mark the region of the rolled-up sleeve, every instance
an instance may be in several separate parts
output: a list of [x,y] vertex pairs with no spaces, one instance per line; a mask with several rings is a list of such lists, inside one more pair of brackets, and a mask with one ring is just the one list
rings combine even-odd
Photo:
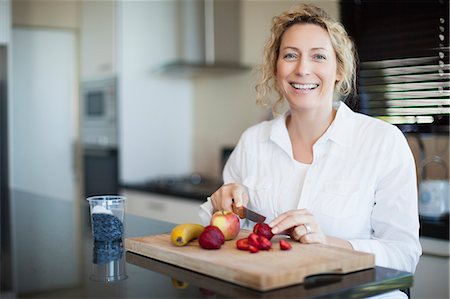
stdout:
[[371,239],[357,239],[349,240],[355,250],[373,253],[376,257],[375,261],[377,265],[410,272],[414,272],[419,260],[422,250],[419,241],[418,201],[415,164],[413,156],[405,138],[401,132],[396,129],[392,133],[380,161],[380,173],[375,192],[375,204],[371,215],[372,233]]
[[[239,166],[242,162],[242,137],[236,147],[231,154],[224,168],[223,173],[223,180],[225,184],[236,182],[240,182],[238,172]],[[204,203],[200,205],[199,210],[199,215],[202,225],[208,225],[212,216],[213,206],[209,197]]]
[[208,225],[209,225],[212,215],[213,207],[210,199],[208,198],[204,203],[200,205],[199,210],[199,215],[201,222],[201,224],[205,226]]

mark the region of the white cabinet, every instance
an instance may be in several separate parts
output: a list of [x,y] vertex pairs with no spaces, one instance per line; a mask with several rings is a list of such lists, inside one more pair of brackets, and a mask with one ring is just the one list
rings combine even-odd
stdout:
[[115,53],[116,55],[115,34],[116,34],[115,17],[115,1],[81,1],[81,21],[80,26],[81,33],[80,37],[81,53],[81,74],[82,80],[96,79],[113,76],[116,72]]
[[172,196],[126,189],[121,192],[127,198],[126,203],[126,211],[130,214],[175,223],[200,223],[200,218],[198,215],[199,207],[201,202],[196,200]]
[[411,289],[411,298],[444,299],[449,299],[449,241],[423,237],[420,238],[423,249],[423,254],[421,257],[414,276],[414,285]]

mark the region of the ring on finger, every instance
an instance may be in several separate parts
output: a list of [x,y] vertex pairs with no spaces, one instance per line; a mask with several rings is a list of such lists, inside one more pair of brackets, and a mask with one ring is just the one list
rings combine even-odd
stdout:
[[306,223],[304,223],[303,226],[305,227],[306,233],[307,234],[311,234],[312,232],[311,227]]

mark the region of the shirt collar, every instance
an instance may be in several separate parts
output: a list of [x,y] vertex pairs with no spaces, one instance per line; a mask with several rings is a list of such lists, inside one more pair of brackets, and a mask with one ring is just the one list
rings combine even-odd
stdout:
[[286,124],[286,117],[291,114],[289,110],[284,113],[276,118],[273,122],[270,131],[269,139],[271,140],[279,146],[291,157],[293,157],[292,152],[292,148],[290,139]]
[[339,102],[339,106],[335,118],[325,134],[321,137],[327,137],[331,140],[338,144],[343,146],[348,145],[354,129],[354,123],[355,113],[343,102]]
[[[343,146],[347,145],[352,134],[350,133],[353,131],[354,113],[345,103],[339,101],[339,106],[335,118],[330,126],[318,141],[317,143],[327,142],[328,139],[338,144]],[[290,156],[292,156],[292,148],[286,125],[286,119],[289,114],[290,116],[290,111],[286,111],[285,113],[273,120],[269,135],[269,139],[277,144]]]

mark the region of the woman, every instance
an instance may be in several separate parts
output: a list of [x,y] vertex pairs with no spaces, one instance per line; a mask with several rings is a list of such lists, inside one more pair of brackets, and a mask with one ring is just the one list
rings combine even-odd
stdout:
[[[353,92],[355,84],[355,53],[353,44],[341,24],[333,20],[321,9],[307,5],[298,5],[274,19],[271,37],[266,45],[261,80],[256,87],[259,103],[265,103],[274,88],[279,97],[272,107],[276,111],[285,101],[289,109],[277,118],[255,125],[244,132],[224,169],[223,175],[225,184],[202,205],[200,214],[205,223],[209,222],[212,213],[218,210],[231,210],[232,198],[237,206],[244,205],[266,216],[273,233],[286,233],[301,243],[319,243],[373,253],[376,257],[376,265],[414,272],[421,252],[418,236],[419,226],[418,218],[416,176],[413,156],[403,135],[395,126],[352,111],[341,100]],[[248,229],[255,224],[245,220],[241,224]]]

